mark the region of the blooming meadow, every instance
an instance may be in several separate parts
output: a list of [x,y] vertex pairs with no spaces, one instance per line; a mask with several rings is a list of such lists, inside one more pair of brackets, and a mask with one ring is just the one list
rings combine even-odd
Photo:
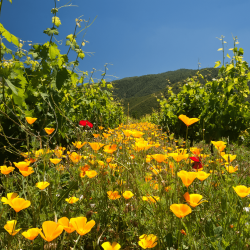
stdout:
[[[0,143],[1,147],[0,170],[0,249],[32,249],[36,250],[47,249],[123,250],[136,249],[181,250],[180,249],[210,250],[250,249],[250,201],[249,150],[232,143],[229,138],[235,141],[240,137],[249,142],[249,103],[245,100],[249,93],[248,83],[250,76],[248,65],[243,59],[243,49],[235,47],[239,42],[234,38],[233,56],[230,63],[226,65],[216,62],[215,68],[221,65],[219,78],[201,85],[200,81],[201,75],[191,78],[176,95],[169,89],[169,98],[161,100],[161,112],[152,114],[148,121],[124,122],[124,114],[121,105],[114,100],[110,90],[113,86],[104,80],[107,67],[98,82],[94,81],[92,75],[88,78],[88,73],[78,69],[79,61],[85,57],[85,42],[77,43],[76,39],[82,30],[90,26],[89,22],[76,17],[74,32],[66,37],[67,54],[61,54],[58,41],[55,36],[59,34],[58,28],[62,23],[58,13],[59,9],[70,5],[58,6],[56,0],[51,10],[52,18],[52,27],[42,32],[49,36],[49,41],[43,44],[29,44],[30,49],[24,49],[24,42],[13,35],[0,23]],[[68,55],[70,51],[75,52],[76,59],[70,63]],[[13,51],[5,46],[7,42],[17,47],[17,52]],[[83,23],[85,27],[79,32],[75,32]],[[188,117],[191,113],[193,118]]]
[[[2,195],[0,207],[1,223],[0,245],[2,249],[137,249],[247,249],[250,243],[249,208],[250,181],[249,174],[249,164],[245,157],[250,157],[239,152],[239,148],[230,145],[225,141],[212,141],[210,145],[201,142],[191,148],[189,142],[182,139],[176,139],[172,136],[162,132],[157,125],[148,122],[131,124],[122,124],[113,130],[100,127],[94,131],[92,122],[86,121],[79,121],[79,141],[73,141],[64,147],[57,145],[51,147],[49,139],[55,132],[54,128],[45,128],[47,141],[38,148],[22,153],[22,160],[15,162],[8,161],[1,167]],[[199,120],[180,115],[179,120],[192,130],[192,124]],[[40,119],[25,117],[30,127]]]

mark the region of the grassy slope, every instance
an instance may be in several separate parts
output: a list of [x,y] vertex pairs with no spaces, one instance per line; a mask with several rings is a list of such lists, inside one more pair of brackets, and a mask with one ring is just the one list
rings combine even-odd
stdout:
[[[147,114],[151,113],[153,109],[157,110],[159,106],[156,98],[160,98],[162,94],[166,95],[166,86],[171,86],[174,92],[178,93],[182,85],[182,81],[186,79],[195,75],[198,70],[184,69],[178,69],[180,70],[166,72],[158,74],[150,75],[146,75],[138,77],[136,76],[134,77],[124,78],[120,80],[113,81],[114,88],[113,95],[121,99],[126,113],[128,112],[128,102],[129,104],[129,114],[137,118]],[[217,76],[218,69],[210,68],[205,69],[201,69],[200,72],[209,80]]]

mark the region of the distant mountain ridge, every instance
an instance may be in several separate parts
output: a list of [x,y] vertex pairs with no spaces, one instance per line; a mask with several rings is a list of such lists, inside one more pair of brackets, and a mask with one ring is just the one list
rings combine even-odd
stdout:
[[[116,97],[121,100],[124,107],[125,112],[128,112],[128,102],[129,104],[129,114],[134,117],[138,118],[146,114],[150,114],[154,108],[156,111],[159,107],[157,100],[157,98],[160,98],[161,94],[166,94],[166,86],[171,86],[173,91],[176,93],[178,93],[183,83],[188,77],[192,77],[196,74],[198,70],[186,69],[177,69],[179,70],[164,72],[164,73],[144,75],[142,76],[128,77],[118,80],[112,81],[114,87],[113,92],[114,97]],[[216,78],[218,74],[218,69],[212,68],[203,68],[205,69],[200,69],[200,73],[205,76],[207,80],[212,80],[212,78]]]

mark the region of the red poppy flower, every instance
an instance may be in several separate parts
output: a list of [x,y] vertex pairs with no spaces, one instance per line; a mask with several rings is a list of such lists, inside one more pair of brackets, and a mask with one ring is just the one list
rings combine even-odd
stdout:
[[81,120],[79,123],[80,126],[85,126],[83,127],[87,126],[91,128],[93,128],[93,124],[91,123],[87,120]]
[[189,157],[193,162],[194,160],[193,166],[192,164],[192,168],[197,169],[203,168],[203,166],[201,162],[201,159],[199,157],[195,156],[193,157]]

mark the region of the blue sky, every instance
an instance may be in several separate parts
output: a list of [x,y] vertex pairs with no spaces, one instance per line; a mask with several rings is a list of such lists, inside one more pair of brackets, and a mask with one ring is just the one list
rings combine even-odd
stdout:
[[[87,1],[79,0],[72,0],[71,4],[79,7],[62,7],[57,14],[62,24],[59,28],[59,35],[56,40],[62,40],[61,53],[66,53],[68,48],[65,46],[66,36],[74,32],[75,19],[82,15],[82,19],[93,21],[97,17],[92,26],[78,36],[77,41],[81,43],[83,34],[85,40],[89,41],[83,49],[87,52],[94,52],[95,55],[87,56],[80,62],[79,69],[90,72],[93,68],[97,70],[104,70],[104,65],[108,63],[107,81],[127,77],[138,76],[176,70],[182,68],[197,69],[198,57],[202,68],[214,66],[215,61],[222,60],[222,52],[217,50],[221,47],[221,43],[216,37],[225,36],[226,50],[233,47],[232,35],[237,36],[240,42],[238,46],[244,49],[244,60],[250,63],[250,37],[249,18],[250,0],[235,1],[231,0],[209,0],[205,1],[191,0],[125,0],[91,0]],[[54,6],[54,0],[14,0],[11,5],[7,0],[3,0],[2,12],[0,17],[0,21],[8,31],[25,41],[29,40],[35,43],[45,43],[49,37],[42,31],[52,27],[52,15],[50,11]],[[68,1],[56,1],[57,7],[65,5]],[[72,51],[70,59],[75,60],[75,55]],[[95,74],[96,78],[100,77],[101,71]],[[28,42],[24,48],[28,50]]]

